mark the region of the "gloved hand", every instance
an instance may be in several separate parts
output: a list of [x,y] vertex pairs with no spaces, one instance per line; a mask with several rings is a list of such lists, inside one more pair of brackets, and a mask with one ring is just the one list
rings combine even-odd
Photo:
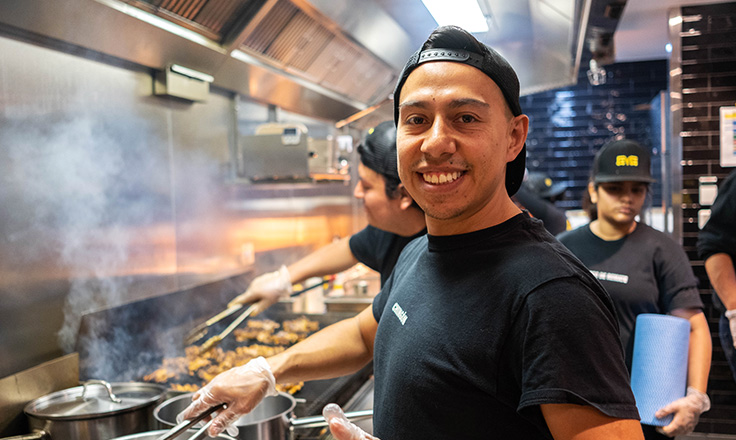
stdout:
[[347,419],[344,413],[339,405],[332,403],[327,405],[323,409],[323,415],[329,425],[330,431],[333,437],[337,440],[380,440],[378,438],[368,434]]
[[707,395],[692,387],[688,387],[686,396],[670,403],[656,412],[654,417],[661,418],[669,414],[674,413],[673,421],[668,425],[663,427],[658,427],[657,431],[668,436],[673,437],[680,435],[686,435],[692,433],[698,422],[700,414],[709,410],[711,406],[710,401]]
[[261,275],[255,278],[245,292],[232,300],[228,305],[229,308],[237,304],[248,304],[257,302],[251,316],[257,315],[278,301],[280,297],[288,295],[292,293],[292,285],[289,272],[286,266],[282,265],[279,270]]
[[193,395],[193,402],[177,416],[177,420],[193,418],[210,407],[225,403],[225,409],[216,415],[213,422],[208,429],[209,437],[215,437],[227,428],[230,436],[237,436],[238,429],[231,425],[242,416],[253,410],[262,399],[267,396],[274,396],[278,394],[275,388],[275,379],[268,363],[263,357],[258,357],[241,366],[233,368],[218,375],[204,387]]
[[734,348],[736,348],[736,309],[735,309],[725,312],[724,316],[729,319],[730,333],[731,331],[732,340]]

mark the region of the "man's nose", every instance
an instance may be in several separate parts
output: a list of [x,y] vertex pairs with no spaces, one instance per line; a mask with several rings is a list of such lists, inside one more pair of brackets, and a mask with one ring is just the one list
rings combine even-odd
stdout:
[[427,132],[421,150],[424,153],[430,156],[439,157],[445,154],[451,154],[456,150],[456,146],[451,123],[443,118],[438,117],[434,119],[431,127]]
[[364,190],[360,181],[359,180],[355,187],[353,192],[353,196],[356,198],[361,199],[364,197]]

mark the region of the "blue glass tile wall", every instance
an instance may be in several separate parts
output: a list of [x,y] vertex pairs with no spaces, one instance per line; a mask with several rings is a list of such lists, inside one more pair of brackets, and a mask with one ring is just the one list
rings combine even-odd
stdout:
[[[588,81],[587,68],[582,68],[576,85],[525,96],[520,99],[523,110],[530,118],[530,130],[527,141],[527,166],[530,171],[541,171],[548,175],[556,182],[564,182],[568,187],[564,200],[556,202],[560,206],[569,209],[580,209],[583,190],[586,186],[594,155],[602,145],[611,140],[623,137],[637,141],[652,151],[655,177],[659,175],[658,121],[652,121],[650,109],[652,100],[668,87],[667,60],[652,61],[614,64],[605,66],[607,73],[605,84],[594,86]],[[655,183],[652,187],[654,204],[661,204],[661,189]]]

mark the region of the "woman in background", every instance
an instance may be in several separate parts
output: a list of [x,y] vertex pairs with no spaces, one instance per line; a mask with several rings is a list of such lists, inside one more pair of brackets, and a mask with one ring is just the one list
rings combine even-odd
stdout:
[[630,371],[634,344],[633,337],[636,318],[641,313],[667,314],[687,319],[691,328],[689,344],[687,395],[667,405],[656,413],[658,419],[674,413],[672,422],[662,428],[642,424],[646,439],[663,439],[692,432],[701,414],[710,408],[710,401],[705,393],[711,361],[711,336],[697,287],[697,282],[684,250],[666,235],[635,219],[640,214],[652,182],[649,153],[637,143],[629,140],[617,140],[604,145],[596,155],[588,190],[591,204],[592,220],[588,225],[560,234],[557,238],[572,251],[591,271],[611,295],[617,310],[622,343],[625,351],[627,365]]

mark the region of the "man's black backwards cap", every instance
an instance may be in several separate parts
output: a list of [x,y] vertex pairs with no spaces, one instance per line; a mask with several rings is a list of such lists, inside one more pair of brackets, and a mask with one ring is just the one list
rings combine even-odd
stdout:
[[391,121],[385,121],[370,129],[363,143],[357,149],[362,163],[367,167],[382,175],[392,178],[399,182],[397,159],[396,136],[396,125]]
[[[394,116],[394,122],[398,125],[400,95],[401,89],[410,73],[421,64],[434,61],[446,61],[463,63],[479,69],[493,80],[502,92],[511,111],[514,116],[522,114],[519,98],[520,88],[518,77],[509,63],[497,52],[484,44],[477,42],[482,49],[482,54],[460,49],[448,49],[438,48],[420,49],[411,56],[402,71],[393,94]],[[525,172],[526,144],[513,161],[507,163],[505,185],[509,196],[514,195],[521,185]],[[460,28],[452,26],[439,27],[436,31],[455,32],[466,34],[474,39],[470,34]]]

